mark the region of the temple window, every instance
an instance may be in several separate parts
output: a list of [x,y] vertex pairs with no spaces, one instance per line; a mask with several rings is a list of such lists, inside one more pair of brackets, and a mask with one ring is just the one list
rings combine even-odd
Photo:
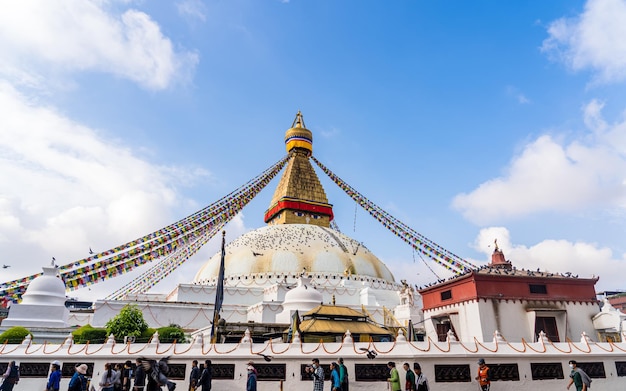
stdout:
[[543,317],[537,316],[535,320],[535,336],[538,335],[542,330],[548,339],[552,342],[560,342],[556,319],[555,317]]
[[530,293],[533,294],[547,294],[547,286],[544,284],[529,284]]
[[448,339],[447,338],[448,331],[452,331],[455,336],[458,340],[458,337],[450,320],[451,319],[445,318],[443,318],[438,320],[440,322],[435,324],[436,332],[437,332],[438,342],[444,342]]

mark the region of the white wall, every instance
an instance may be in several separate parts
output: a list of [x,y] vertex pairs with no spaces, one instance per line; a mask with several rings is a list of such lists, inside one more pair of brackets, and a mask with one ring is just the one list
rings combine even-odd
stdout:
[[[232,344],[204,345],[195,343],[187,344],[155,344],[54,345],[40,343],[32,345],[8,345],[1,354],[3,362],[15,360],[20,364],[27,362],[49,362],[53,361],[94,363],[94,378],[99,378],[105,362],[120,362],[140,356],[151,357],[171,356],[170,363],[187,365],[186,376],[188,376],[193,358],[201,362],[210,358],[214,364],[224,363],[235,364],[235,380],[214,380],[212,391],[245,389],[246,362],[251,359],[259,363],[263,362],[255,352],[272,355],[272,364],[285,364],[287,377],[283,385],[283,390],[297,390],[312,389],[311,382],[300,380],[300,365],[310,363],[312,358],[319,358],[324,365],[343,357],[348,368],[352,390],[386,390],[386,382],[355,382],[354,364],[384,364],[388,361],[395,361],[402,378],[405,374],[401,367],[403,362],[419,362],[433,389],[439,391],[450,391],[477,390],[477,382],[449,383],[435,382],[434,365],[469,364],[472,377],[477,370],[477,358],[485,358],[488,363],[517,363],[520,377],[519,381],[494,382],[492,389],[512,391],[530,390],[545,391],[566,388],[568,372],[567,363],[571,358],[583,362],[603,362],[607,378],[593,380],[593,389],[604,390],[626,390],[626,377],[617,377],[614,361],[624,361],[626,357],[626,343],[615,344],[574,342],[553,345],[512,343],[452,344],[428,342],[416,343],[399,341],[395,343],[379,343],[373,344],[348,342],[323,344]],[[564,379],[550,380],[532,380],[530,363],[557,363],[563,366]],[[44,389],[46,378],[32,379],[23,377],[15,390],[33,390]],[[259,390],[278,390],[280,383],[276,381],[259,382]],[[368,360],[361,348],[378,351],[377,359]],[[186,389],[188,383],[187,379],[176,381],[179,390]],[[63,378],[60,389],[67,389],[69,378]]]
[[493,333],[497,330],[510,341],[533,341],[537,339],[534,334],[535,316],[552,316],[556,318],[560,340],[564,341],[568,338],[575,340],[579,339],[583,331],[591,336],[595,335],[595,329],[591,318],[598,313],[599,308],[596,304],[590,303],[555,301],[536,301],[487,299],[489,300],[470,301],[438,308],[424,312],[427,335],[434,339],[438,338],[433,323],[429,319],[455,312],[459,314],[459,327],[454,326],[460,341],[473,341],[475,337],[480,341],[493,341]]

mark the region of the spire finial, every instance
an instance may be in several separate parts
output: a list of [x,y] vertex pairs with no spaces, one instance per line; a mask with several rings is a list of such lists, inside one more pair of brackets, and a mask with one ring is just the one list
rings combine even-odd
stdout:
[[497,237],[495,240],[494,238],[495,251],[498,251],[499,249],[497,242]]
[[305,129],[306,127],[304,123],[303,116],[300,110],[299,109],[293,122],[292,124],[292,128],[303,128]]

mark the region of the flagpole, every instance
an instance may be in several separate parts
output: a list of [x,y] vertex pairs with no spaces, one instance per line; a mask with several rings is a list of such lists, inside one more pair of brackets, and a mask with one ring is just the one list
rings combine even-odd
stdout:
[[215,344],[217,341],[217,326],[224,296],[225,253],[225,229],[222,233],[221,258],[220,263],[220,267],[218,277],[214,307],[213,321],[211,328],[211,343]]

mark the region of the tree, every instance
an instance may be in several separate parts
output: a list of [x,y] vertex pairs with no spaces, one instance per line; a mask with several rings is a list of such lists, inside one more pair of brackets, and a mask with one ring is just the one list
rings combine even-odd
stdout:
[[144,320],[142,311],[135,305],[128,304],[122,308],[119,314],[109,320],[106,325],[107,334],[113,334],[116,338],[121,340],[126,336],[133,336],[137,337],[141,336],[144,331],[148,329],[148,323]]

